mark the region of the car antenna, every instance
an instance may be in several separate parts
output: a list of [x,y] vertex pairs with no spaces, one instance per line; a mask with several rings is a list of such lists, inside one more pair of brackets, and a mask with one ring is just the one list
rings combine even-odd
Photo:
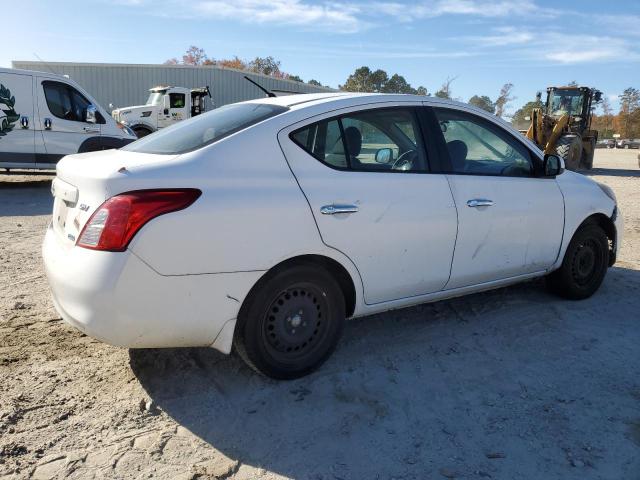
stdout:
[[271,91],[268,90],[262,86],[245,75],[244,78],[264,92],[268,97],[276,97],[276,94]]

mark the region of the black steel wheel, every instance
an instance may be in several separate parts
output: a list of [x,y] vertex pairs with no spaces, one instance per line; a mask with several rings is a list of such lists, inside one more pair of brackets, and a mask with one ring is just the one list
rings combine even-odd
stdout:
[[333,351],[341,334],[345,317],[345,300],[339,285],[329,272],[317,265],[309,263],[295,266],[268,276],[255,287],[241,308],[234,338],[235,349],[247,364],[262,374],[279,379],[291,379],[306,375],[321,365]]
[[569,299],[582,299],[590,297],[600,286],[607,271],[609,260],[609,245],[607,235],[600,226],[594,223],[588,223],[580,228],[576,233],[568,246],[563,262],[560,268],[547,276],[547,285],[552,292]]

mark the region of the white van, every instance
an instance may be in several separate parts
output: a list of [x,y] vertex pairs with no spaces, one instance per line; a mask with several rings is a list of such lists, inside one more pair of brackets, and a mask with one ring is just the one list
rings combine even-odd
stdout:
[[53,169],[60,158],[69,154],[108,149],[118,148],[136,139],[135,133],[128,127],[118,123],[85,91],[69,78],[50,73],[0,68],[0,169]]

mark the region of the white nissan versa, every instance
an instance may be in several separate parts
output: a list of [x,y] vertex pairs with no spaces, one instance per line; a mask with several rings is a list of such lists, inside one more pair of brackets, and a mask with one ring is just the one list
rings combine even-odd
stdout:
[[42,250],[56,308],[67,322],[101,341],[132,348],[210,346],[228,354],[233,346],[254,369],[274,378],[295,378],[314,370],[330,355],[340,336],[345,318],[458,296],[545,275],[550,290],[570,299],[586,298],[596,292],[619,249],[622,226],[613,191],[584,176],[565,170],[559,156],[543,155],[536,146],[499,118],[467,105],[420,96],[335,93],[288,96],[229,105],[152,134],[121,149],[67,156],[59,163],[52,189],[55,199],[53,215]]

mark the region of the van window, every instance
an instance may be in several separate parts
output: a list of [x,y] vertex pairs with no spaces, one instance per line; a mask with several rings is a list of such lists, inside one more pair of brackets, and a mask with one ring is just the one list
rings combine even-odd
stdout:
[[61,82],[47,81],[42,83],[46,100],[47,106],[51,114],[58,118],[71,121],[84,122],[86,109],[91,104],[81,93],[71,86]]
[[178,123],[147,136],[125,146],[123,150],[145,153],[164,154],[180,154],[195,150],[217,141],[223,138],[288,110],[288,108],[275,105],[259,103],[240,103],[227,105]]

